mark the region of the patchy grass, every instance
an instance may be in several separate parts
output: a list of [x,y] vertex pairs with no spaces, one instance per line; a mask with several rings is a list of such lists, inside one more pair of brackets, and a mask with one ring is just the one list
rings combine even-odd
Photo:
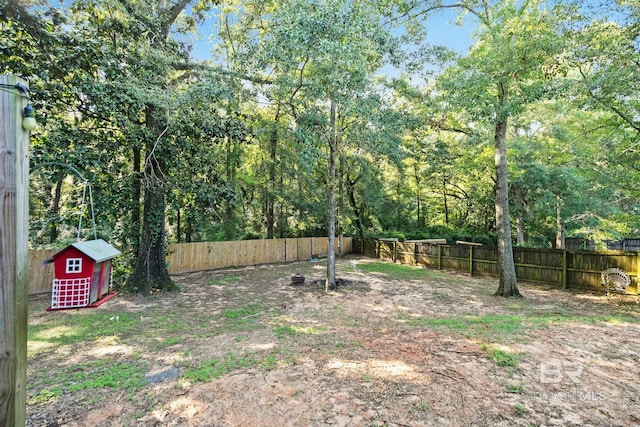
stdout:
[[254,303],[255,304],[250,304],[242,307],[238,309],[229,309],[223,312],[223,316],[229,319],[242,319],[256,316],[260,314],[262,307],[260,304]]
[[242,277],[236,276],[226,276],[218,279],[212,280],[211,280],[206,283],[209,285],[223,285],[236,283],[240,281]]
[[[354,283],[326,295],[318,286],[289,286],[291,276],[298,272],[314,279],[325,273],[322,263],[302,263],[180,275],[182,291],[145,298],[126,294],[96,309],[44,312],[45,301],[29,301],[28,415],[31,425],[89,425],[98,413],[115,425],[199,425],[228,416],[238,424],[254,425],[256,410],[277,425],[315,420],[324,424],[373,425],[437,425],[442,424],[471,425],[481,420],[488,425],[518,425],[520,421],[538,425],[573,423],[577,415],[592,424],[605,425],[614,406],[621,425],[635,416],[630,399],[610,403],[575,399],[551,414],[539,373],[540,363],[554,355],[560,363],[580,363],[586,367],[594,360],[615,360],[597,367],[603,381],[580,383],[580,394],[614,395],[622,387],[635,393],[639,368],[632,362],[640,319],[636,305],[617,306],[590,295],[579,295],[522,284],[524,299],[505,299],[492,296],[493,282],[479,277],[469,277],[387,263],[348,260],[337,270]],[[179,367],[181,378],[173,383],[144,385],[145,372],[166,366]],[[209,381],[215,381],[215,400],[228,405],[208,405]],[[572,388],[569,372],[562,372],[560,390]],[[338,413],[327,405],[333,398],[345,407]],[[205,402],[196,412],[193,402]],[[607,412],[593,411],[607,404]]]
[[490,342],[498,342],[518,340],[524,339],[526,330],[524,326],[523,317],[514,315],[493,315],[475,316],[469,315],[439,318],[429,318],[421,316],[411,317],[401,314],[399,319],[413,326],[425,326],[432,329],[447,332],[453,332],[464,336],[468,338],[479,339]]
[[616,315],[597,315],[589,316],[580,314],[576,315],[551,313],[547,314],[528,313],[514,314],[466,315],[460,316],[429,318],[421,316],[408,316],[403,313],[398,315],[398,319],[412,326],[425,326],[432,329],[445,332],[453,332],[468,338],[481,340],[490,343],[523,342],[527,341],[529,332],[541,328],[572,323],[594,324],[603,323],[619,324],[624,323],[639,323],[640,319],[632,316]]
[[494,346],[483,344],[482,348],[492,360],[494,360],[498,366],[505,367],[505,366],[512,367],[517,367],[519,360],[521,356],[518,354],[512,353]]
[[68,312],[51,313],[46,323],[36,324],[29,324],[27,336],[28,344],[28,357],[32,357],[49,349],[61,346],[71,346],[81,343],[131,333],[135,331],[138,324],[139,315],[132,313],[120,313],[115,315],[110,313],[98,312],[86,310],[78,313]]
[[266,371],[274,369],[278,366],[276,356],[271,354],[262,357],[251,353],[246,352],[241,354],[228,353],[222,358],[207,359],[187,369],[182,375],[183,379],[192,382],[209,382],[237,369],[246,368],[257,368]]
[[301,334],[312,334],[318,331],[318,328],[308,327],[302,327],[290,325],[280,325],[276,327],[274,332],[277,338],[283,338],[286,336],[295,337]]
[[431,270],[424,269],[420,267],[413,267],[399,264],[379,262],[371,262],[367,263],[358,264],[358,269],[368,273],[382,275],[389,279],[398,280],[424,280],[432,278],[440,278],[442,273]]
[[524,392],[524,383],[521,381],[520,381],[513,383],[514,382],[509,382],[505,384],[505,390],[509,393],[519,394]]
[[51,368],[39,369],[31,373],[30,377],[31,387],[37,390],[33,395],[29,396],[29,404],[38,404],[56,400],[64,394],[86,391],[110,389],[115,391],[122,390],[133,392],[142,388],[144,384],[144,376],[147,369],[147,361],[135,361],[119,362],[110,357],[74,365],[64,370],[56,369],[56,375],[51,375]]

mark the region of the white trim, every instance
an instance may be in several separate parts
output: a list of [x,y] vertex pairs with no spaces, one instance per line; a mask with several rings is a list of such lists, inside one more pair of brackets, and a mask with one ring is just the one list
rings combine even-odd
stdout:
[[78,273],[82,272],[82,258],[67,258],[66,261],[66,267],[65,271],[67,274],[74,273]]

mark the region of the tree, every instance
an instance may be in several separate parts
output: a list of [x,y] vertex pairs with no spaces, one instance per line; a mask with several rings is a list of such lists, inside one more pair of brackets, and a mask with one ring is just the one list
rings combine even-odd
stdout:
[[520,113],[527,104],[543,96],[546,80],[552,76],[551,66],[555,60],[555,53],[561,53],[562,42],[554,17],[558,11],[546,11],[542,2],[532,1],[520,3],[514,1],[502,2],[491,5],[485,2],[464,1],[455,6],[469,13],[481,23],[478,39],[466,58],[460,59],[456,67],[449,69],[439,81],[439,88],[448,96],[448,103],[462,107],[469,115],[469,120],[483,123],[492,128],[495,162],[495,207],[500,273],[500,280],[496,294],[503,296],[519,296],[512,247],[508,191],[509,185],[507,163],[507,135],[510,118]]
[[[243,8],[249,11],[243,21],[244,33],[257,36],[245,38],[246,42],[239,48],[233,49],[234,55],[241,58],[251,57],[249,67],[269,75],[273,85],[268,91],[275,105],[274,131],[286,108],[299,142],[303,145],[326,148],[326,211],[329,248],[327,267],[327,288],[335,286],[335,267],[336,187],[337,183],[336,166],[342,138],[338,124],[343,111],[348,111],[351,100],[364,90],[374,72],[382,63],[391,35],[380,25],[379,14],[375,6],[362,2],[352,2],[340,0],[326,0],[318,2],[309,2],[301,0],[284,0],[244,4]],[[269,180],[273,184],[273,168],[277,135],[272,131],[269,156],[271,160]],[[267,228],[272,222],[272,201],[267,200]],[[303,147],[304,152],[311,151]]]
[[638,149],[640,138],[640,98],[638,94],[640,87],[640,54],[638,50],[638,39],[640,35],[640,7],[636,1],[620,1],[597,5],[593,11],[594,17],[587,16],[570,32],[571,49],[568,56],[572,73],[568,75],[573,80],[569,90],[575,107],[592,113],[587,130],[583,135],[597,142],[599,150],[597,174],[593,178],[601,182],[613,182],[608,188],[607,205],[619,212],[607,215],[590,215],[599,220],[584,225],[584,232],[601,234],[606,228],[620,233],[637,234],[640,228],[637,217],[640,195],[638,191],[640,172],[639,166],[640,153]]
[[[67,160],[73,156],[75,166],[84,171],[91,171],[104,187],[119,190],[98,195],[112,222],[112,230],[117,223],[123,231],[125,248],[136,257],[135,269],[127,282],[127,289],[147,292],[153,289],[173,289],[164,261],[166,196],[173,170],[182,148],[177,138],[186,111],[180,107],[186,104],[178,89],[189,84],[200,71],[198,64],[191,64],[187,58],[187,48],[171,38],[171,29],[178,32],[188,30],[214,2],[182,0],[132,3],[105,0],[97,2],[76,1],[61,11],[40,8],[33,17],[19,20],[7,26],[12,36],[1,54],[13,60],[8,66],[24,75],[34,77],[34,89],[39,90],[35,105],[51,93],[50,113],[43,108],[43,137],[35,146],[35,161],[45,163],[60,156],[63,143],[67,144]],[[35,69],[34,64],[46,64],[51,69]],[[122,216],[131,214],[130,221],[123,221]],[[185,15],[186,8],[191,7],[191,15]],[[140,198],[144,199],[142,213],[140,209]],[[31,44],[36,45],[35,49],[25,49]],[[222,132],[230,130],[219,126]],[[175,25],[180,16],[180,26]]]

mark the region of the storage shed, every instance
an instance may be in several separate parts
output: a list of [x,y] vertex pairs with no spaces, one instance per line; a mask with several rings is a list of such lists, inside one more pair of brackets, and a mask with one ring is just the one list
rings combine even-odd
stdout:
[[112,259],[118,256],[122,253],[102,239],[74,243],[54,255],[49,262],[54,262],[54,277],[52,291],[52,301],[50,309],[58,309],[86,307],[106,298],[111,292]]

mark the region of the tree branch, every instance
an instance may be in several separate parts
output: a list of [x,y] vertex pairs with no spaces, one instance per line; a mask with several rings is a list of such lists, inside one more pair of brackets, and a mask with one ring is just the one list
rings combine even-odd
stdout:
[[185,63],[176,63],[172,64],[173,68],[179,71],[186,71],[201,70],[236,78],[258,84],[265,84],[269,85],[274,83],[273,80],[261,77],[252,76],[224,69],[219,67],[215,67],[201,63],[187,62]]
[[161,32],[163,39],[167,38],[171,26],[175,21],[179,15],[186,7],[192,0],[180,0],[172,6],[167,10],[160,11],[163,16],[163,18],[166,17],[166,19],[162,19],[161,26]]

